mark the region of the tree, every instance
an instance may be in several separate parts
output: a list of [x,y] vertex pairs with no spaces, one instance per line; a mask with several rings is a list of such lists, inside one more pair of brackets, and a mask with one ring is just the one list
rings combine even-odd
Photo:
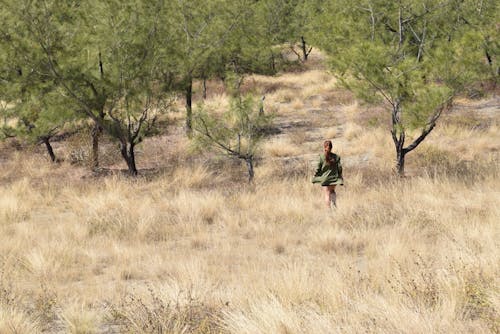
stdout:
[[9,45],[14,45],[19,49],[27,49],[32,50],[22,57],[22,66],[37,73],[38,82],[52,81],[57,85],[59,93],[77,107],[77,111],[94,121],[98,128],[94,133],[94,149],[100,128],[119,142],[121,154],[127,165],[130,174],[137,175],[134,148],[153,128],[158,115],[168,108],[169,95],[159,83],[159,74],[163,62],[159,40],[169,38],[158,34],[158,17],[163,1],[136,2],[132,0],[128,1],[87,2],[83,3],[76,1],[32,1],[26,0],[19,2],[1,0],[10,22],[7,33]]
[[[2,130],[4,137],[17,137],[34,144],[43,143],[52,161],[56,162],[56,158],[50,140],[59,133],[63,126],[71,121],[74,117],[74,113],[64,97],[57,93],[57,88],[53,81],[42,76],[33,67],[23,66],[23,57],[31,58],[31,64],[40,64],[40,59],[36,57],[36,53],[25,44],[14,41],[11,35],[4,25],[0,31],[0,45],[2,46],[0,56],[0,95],[1,105],[0,110],[3,119]],[[4,10],[0,13],[1,19],[6,19]]]
[[[8,137],[13,137],[14,135],[12,131],[12,123],[14,120],[14,110],[16,97],[13,91],[16,89],[11,85],[12,81],[11,78],[16,75],[19,75],[11,65],[9,61],[11,56],[7,49],[3,47],[3,44],[0,44],[0,115],[1,119],[0,134],[0,139],[4,139]],[[4,40],[5,36],[0,28],[0,43]]]
[[13,108],[16,121],[12,127],[12,132],[18,137],[23,138],[33,144],[44,144],[52,162],[57,161],[54,151],[50,142],[51,139],[64,131],[69,131],[76,117],[75,112],[68,108],[60,94],[52,90],[53,86],[49,86],[44,89],[38,86],[37,91],[31,90],[25,90],[20,101],[17,102]]
[[169,33],[175,38],[167,47],[169,55],[175,64],[173,72],[176,79],[177,89],[183,92],[185,98],[186,118],[185,128],[189,136],[192,130],[192,112],[193,80],[198,79],[205,80],[213,76],[224,72],[227,58],[226,50],[226,44],[234,30],[244,19],[251,6],[251,1],[247,0],[234,1],[224,0],[177,0],[169,2],[165,7],[166,13],[162,15],[163,25],[172,27]]
[[20,61],[14,55],[20,55],[21,51],[15,48],[3,48],[5,54],[9,55],[10,61],[2,61],[5,70],[2,80],[1,90],[3,98],[1,109],[3,116],[3,132],[6,137],[16,137],[24,140],[32,144],[44,144],[52,162],[57,160],[53,149],[50,140],[61,132],[65,126],[70,125],[75,118],[74,106],[63,96],[57,92],[57,87],[53,81],[40,77],[36,71],[24,71]]
[[[319,0],[295,0],[292,13],[291,14],[291,19],[289,25],[290,45],[293,52],[304,62],[306,62],[313,48],[308,42],[310,41],[310,37],[315,33],[311,28],[312,28],[311,22],[321,10],[323,1]],[[295,46],[298,42],[300,46],[300,53],[295,50]]]
[[241,75],[248,73],[255,73],[272,75],[277,73],[285,62],[282,53],[283,50],[288,47],[291,37],[291,21],[295,1],[279,0],[266,0],[256,2],[249,7],[245,19],[235,28],[235,32],[231,37],[229,44],[229,54],[230,70]]
[[[473,1],[454,1],[424,0],[412,1],[402,0],[391,2],[380,0],[365,0],[355,5],[345,0],[331,0],[326,3],[323,11],[314,22],[318,32],[315,42],[331,56],[332,70],[336,73],[346,87],[355,92],[357,96],[367,101],[383,100],[391,117],[391,134],[396,150],[396,170],[403,176],[406,155],[417,147],[432,131],[443,112],[451,107],[454,99],[464,88],[482,78],[485,66],[483,40],[478,39],[474,27],[469,23],[478,19],[477,3]],[[482,26],[493,26],[495,21],[487,20]],[[491,5],[494,1],[480,1]]]
[[160,21],[161,9],[163,5],[163,1],[153,1],[140,4],[134,1],[126,2],[120,1],[112,2],[108,1],[100,11],[101,15],[94,15],[96,21],[92,23],[98,28],[93,31],[98,38],[99,77],[103,79],[105,96],[104,107],[106,111],[105,118],[100,126],[109,134],[119,142],[121,155],[127,165],[129,173],[133,175],[137,174],[135,154],[135,147],[148,135],[153,134],[158,116],[167,112],[170,106],[171,96],[170,91],[164,86],[159,83],[162,78],[160,74],[165,62],[165,55],[162,49],[163,43],[168,42],[168,37],[160,35],[158,26]]
[[247,167],[249,183],[254,179],[254,161],[257,149],[263,138],[263,129],[270,124],[272,117],[259,112],[259,109],[251,96],[242,97],[238,96],[232,98],[229,109],[225,111],[222,115],[217,115],[212,112],[207,112],[203,107],[195,114],[193,127],[194,131],[194,138],[199,147],[210,147],[226,154],[232,157],[245,161]]
[[498,21],[500,23],[500,13],[498,1],[482,0],[471,4],[470,2],[458,3],[463,6],[462,10],[464,13],[457,18],[464,22],[473,32],[477,39],[482,41],[482,50],[484,53],[484,57],[488,65],[487,67],[483,68],[485,77],[490,77],[493,83],[495,89],[500,75],[500,67],[498,57],[500,53],[500,42]]
[[269,54],[269,58],[270,68],[273,74],[277,72],[276,62],[281,56],[281,50],[295,38],[292,37],[294,33],[293,28],[293,16],[297,0],[264,0],[259,2],[254,15],[255,26],[256,30],[255,33],[258,37],[258,42],[257,46]]

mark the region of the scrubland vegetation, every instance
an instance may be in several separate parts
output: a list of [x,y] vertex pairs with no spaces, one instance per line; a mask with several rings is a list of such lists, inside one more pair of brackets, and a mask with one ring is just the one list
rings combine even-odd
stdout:
[[[54,143],[55,152],[65,160],[53,166],[42,149],[12,151],[13,141],[3,142],[0,199],[0,333],[54,333],[353,333],[497,333],[499,329],[499,178],[498,157],[500,138],[497,97],[475,101],[464,99],[447,115],[422,148],[408,158],[407,178],[394,177],[388,124],[375,107],[356,102],[349,92],[335,86],[335,80],[323,71],[314,69],[273,78],[256,76],[246,81],[258,87],[273,85],[276,89],[267,96],[267,109],[273,109],[280,132],[267,138],[257,162],[255,184],[247,185],[244,166],[209,155],[192,153],[182,130],[182,117],[170,125],[169,135],[150,138],[139,148],[141,177],[131,178],[120,172],[127,167],[117,156],[97,175],[83,165],[71,165],[71,155],[80,148],[69,140]],[[309,182],[323,138],[331,138],[344,163],[346,186],[338,190],[338,210],[325,210],[320,189]],[[209,100],[216,105],[226,100],[223,94]],[[110,143],[100,146],[104,153],[114,145]]]
[[[414,0],[391,1],[302,0],[76,1],[0,0],[0,173],[0,333],[16,333],[500,333],[500,176],[498,5],[496,1]],[[326,209],[321,188],[310,183],[324,140],[333,141],[333,151],[342,157],[345,186],[337,188],[337,209]]]

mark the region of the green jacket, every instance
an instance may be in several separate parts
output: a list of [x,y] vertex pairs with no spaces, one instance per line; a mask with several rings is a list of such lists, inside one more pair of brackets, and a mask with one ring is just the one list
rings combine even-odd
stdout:
[[343,185],[342,170],[341,159],[337,154],[331,153],[333,156],[333,166],[326,162],[324,154],[321,154],[316,171],[312,180],[312,183],[319,183],[323,186],[332,185]]

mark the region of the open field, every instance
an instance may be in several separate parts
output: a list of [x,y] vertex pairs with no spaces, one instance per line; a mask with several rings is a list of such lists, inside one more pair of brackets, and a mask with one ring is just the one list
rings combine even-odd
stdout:
[[[247,185],[243,165],[212,156],[192,154],[180,128],[181,116],[169,126],[168,133],[145,141],[138,149],[138,166],[143,175],[133,180],[116,171],[124,167],[108,146],[107,175],[93,175],[85,166],[69,164],[72,156],[85,148],[77,138],[53,145],[64,161],[52,166],[41,149],[17,151],[12,143],[3,143],[0,155],[0,333],[372,333],[500,333],[500,165],[499,99],[492,96],[480,101],[459,100],[456,108],[444,115],[436,129],[423,144],[407,156],[407,179],[393,177],[394,149],[387,126],[389,119],[380,107],[362,106],[347,92],[335,86],[335,79],[316,66],[305,72],[284,74],[274,78],[254,76],[246,80],[247,90],[266,95],[266,111],[276,113],[275,125],[279,131],[263,143],[254,186]],[[323,208],[321,189],[309,183],[323,140],[330,138],[343,159],[346,185],[338,190],[338,208],[334,211]],[[226,99],[222,91],[210,96],[209,104],[224,106]]]

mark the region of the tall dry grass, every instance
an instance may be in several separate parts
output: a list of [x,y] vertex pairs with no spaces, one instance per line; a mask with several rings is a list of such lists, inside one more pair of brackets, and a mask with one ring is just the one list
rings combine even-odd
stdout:
[[[338,210],[324,210],[320,190],[305,177],[270,176],[251,187],[242,186],[225,189],[194,188],[192,181],[182,184],[165,175],[150,181],[134,181],[120,177],[112,177],[88,186],[63,185],[54,193],[48,184],[40,188],[22,180],[2,189],[0,203],[9,203],[9,214],[2,216],[0,249],[1,259],[0,299],[2,332],[27,332],[50,330],[75,333],[128,332],[281,333],[436,332],[498,332],[499,225],[499,174],[487,176],[470,185],[457,178],[424,176],[406,180],[377,178],[369,181],[365,172],[348,173],[346,187],[338,190]],[[199,183],[209,182],[210,175],[201,173]],[[40,200],[48,195],[51,201]]]

